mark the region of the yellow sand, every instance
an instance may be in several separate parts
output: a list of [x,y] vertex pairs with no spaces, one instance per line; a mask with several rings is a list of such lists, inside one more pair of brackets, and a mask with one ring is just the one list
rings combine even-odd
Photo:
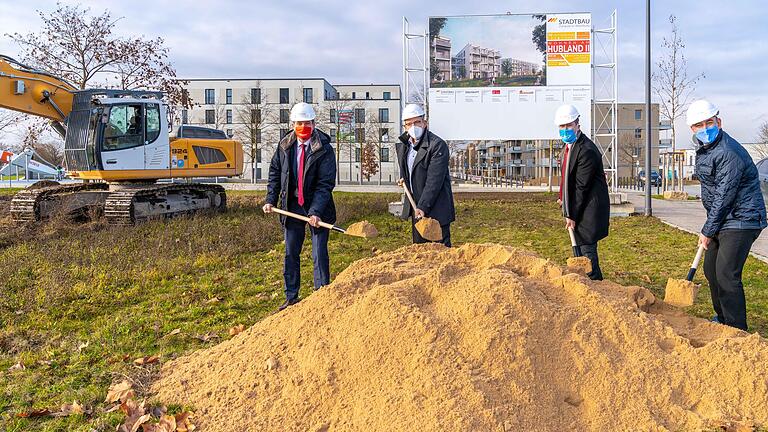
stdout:
[[663,193],[664,199],[671,200],[687,200],[688,196],[688,193],[681,191],[666,191]]
[[698,293],[698,286],[692,282],[684,279],[669,279],[666,286],[664,300],[666,303],[681,307],[687,307],[693,305],[694,302]]
[[450,249],[434,243],[407,247],[353,263],[328,286],[282,312],[266,318],[225,342],[166,363],[153,387],[159,401],[196,407],[195,421],[206,431],[525,431],[650,431],[715,429],[727,422],[768,425],[768,340],[694,317],[662,302],[655,302],[652,294],[642,287],[625,287],[609,281],[595,283],[526,251],[495,245],[468,245]]
[[378,235],[378,231],[374,225],[367,221],[360,221],[362,222],[353,223],[345,230],[347,234],[355,236],[369,238],[373,238]]
[[592,271],[591,261],[586,257],[572,257],[567,259],[567,267],[571,270],[581,274],[586,274]]
[[430,218],[425,217],[420,219],[416,222],[415,226],[417,230],[423,238],[428,240],[437,242],[442,240],[442,230],[440,224],[437,220]]

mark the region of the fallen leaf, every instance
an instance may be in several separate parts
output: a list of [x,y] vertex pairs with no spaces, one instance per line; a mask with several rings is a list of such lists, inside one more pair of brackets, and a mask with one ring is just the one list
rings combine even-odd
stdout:
[[178,334],[181,333],[181,329],[180,328],[176,328],[166,335],[165,337],[173,336]]
[[60,411],[51,414],[52,416],[57,417],[63,417],[73,415],[90,415],[93,411],[89,408],[87,408],[75,401],[71,404],[62,405]]
[[187,411],[179,413],[175,416],[177,428],[176,431],[179,432],[191,432],[195,430],[196,426],[192,423],[191,418],[193,413]]
[[213,297],[205,302],[206,304],[210,304],[217,303],[221,301],[222,300],[216,297]]
[[229,334],[230,336],[234,336],[244,331],[245,327],[243,324],[239,324],[241,325],[237,325],[229,329]]
[[104,402],[107,403],[111,403],[119,401],[123,403],[132,398],[136,396],[132,388],[132,384],[127,380],[123,380],[123,381],[117,384],[112,384],[109,388],[108,393]]
[[651,279],[650,278],[647,274],[643,274],[641,277],[642,280],[647,283],[651,283]]
[[129,399],[121,404],[120,408],[125,413],[127,417],[123,424],[118,427],[117,432],[137,432],[141,426],[151,420],[151,414],[146,412],[144,400],[140,403],[138,403],[133,399]]
[[18,370],[25,370],[26,368],[21,362],[17,362],[17,363],[10,367],[8,370],[10,372]]
[[158,419],[167,414],[167,407],[165,406],[156,406],[151,408],[150,412],[151,412],[153,417],[158,418]]
[[36,418],[48,416],[52,413],[46,408],[42,408],[44,409],[40,409],[23,412],[17,414],[18,419],[19,418]]
[[155,363],[159,361],[159,356],[155,355],[150,355],[152,356],[147,356],[135,359],[133,362],[135,365],[140,366]]
[[213,332],[207,332],[207,333],[194,336],[197,339],[203,342],[207,342],[215,338],[220,338],[220,337],[217,333]]
[[86,342],[79,344],[77,349],[79,354],[81,351],[89,346],[89,341],[86,341]]

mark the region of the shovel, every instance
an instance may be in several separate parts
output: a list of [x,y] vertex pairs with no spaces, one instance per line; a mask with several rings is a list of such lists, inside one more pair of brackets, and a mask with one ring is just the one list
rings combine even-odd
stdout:
[[580,248],[577,246],[576,242],[573,228],[568,228],[568,230],[570,238],[574,257],[581,257],[582,255]]
[[[367,221],[358,222],[353,224],[346,230],[338,226],[321,221],[319,225],[324,228],[344,234],[357,237],[370,238],[376,237],[378,233],[375,227]],[[273,206],[272,212],[304,221],[309,222],[310,218],[305,216],[290,212],[274,207]]]
[[693,305],[698,292],[698,287],[692,281],[704,252],[704,245],[699,245],[696,255],[687,275],[686,279],[669,279],[665,289],[665,302],[676,306],[685,307]]
[[[422,237],[430,241],[436,242],[442,240],[442,229],[438,221],[431,218],[425,217],[419,219],[415,226],[416,229]],[[401,178],[402,186],[413,210],[415,213],[417,207],[411,194],[408,188]]]

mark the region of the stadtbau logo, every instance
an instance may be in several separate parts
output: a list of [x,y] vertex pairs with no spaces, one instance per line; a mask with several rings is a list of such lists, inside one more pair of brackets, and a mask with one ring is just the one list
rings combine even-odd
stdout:
[[577,25],[590,25],[591,19],[589,18],[565,18],[559,20],[559,24],[562,26]]
[[553,17],[548,19],[548,22],[552,23],[557,22],[558,18],[557,17]]

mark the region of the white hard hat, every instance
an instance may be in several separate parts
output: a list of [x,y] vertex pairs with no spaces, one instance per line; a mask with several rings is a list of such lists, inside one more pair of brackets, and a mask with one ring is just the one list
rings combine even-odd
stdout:
[[417,104],[407,104],[404,109],[402,115],[402,120],[404,121],[413,118],[418,117],[425,116],[425,110],[421,105]]
[[686,118],[686,122],[688,126],[698,123],[713,117],[719,114],[719,109],[709,101],[702,99],[703,100],[698,100],[691,103],[687,111]]
[[310,121],[315,119],[316,115],[314,110],[311,105],[303,102],[299,102],[291,108],[290,117],[290,121]]
[[554,122],[555,126],[558,126],[568,124],[576,120],[580,115],[576,107],[570,104],[566,104],[560,106],[555,113]]

